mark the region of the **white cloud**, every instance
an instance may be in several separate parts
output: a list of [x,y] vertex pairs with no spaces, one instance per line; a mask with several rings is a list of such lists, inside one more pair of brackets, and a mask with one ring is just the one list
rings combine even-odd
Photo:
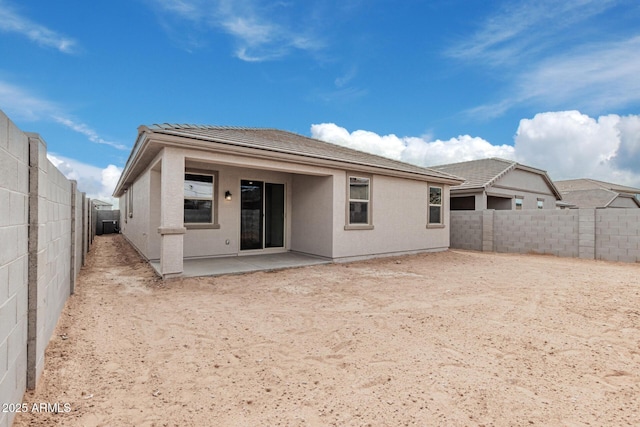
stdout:
[[51,120],[87,137],[89,141],[98,144],[107,145],[120,150],[128,150],[129,148],[123,144],[118,143],[106,140],[100,136],[97,132],[88,125],[72,117],[64,111],[62,107],[50,101],[40,98],[17,86],[0,81],[0,99],[2,103],[1,107],[8,116],[15,120],[33,121],[44,120]]
[[49,101],[39,98],[16,86],[0,81],[0,100],[2,100],[2,107],[6,114],[15,119],[22,120],[33,121],[40,120],[45,117],[50,116],[56,111],[60,109],[57,105]]
[[55,115],[51,117],[57,122],[74,131],[84,135],[92,142],[96,143],[110,146],[119,150],[123,150],[127,151],[128,147],[124,145],[109,141],[105,140],[98,135],[96,131],[91,128],[86,124],[77,122],[67,117],[62,117]]
[[341,76],[337,77],[334,82],[335,86],[339,88],[341,88],[345,86],[349,83],[356,77],[358,73],[358,69],[356,66],[352,66],[346,73]]
[[623,107],[640,100],[640,58],[637,54],[640,50],[640,36],[621,41],[585,45],[578,50],[549,58],[541,62],[519,77],[517,85],[517,99],[521,102],[533,102],[555,106],[569,102],[587,109],[598,111],[604,111],[614,108]]
[[625,185],[640,186],[640,116],[625,116],[611,115],[601,116],[596,119],[576,111],[543,112],[530,119],[521,119],[515,138],[516,158],[523,163],[547,170],[552,179],[591,178]]
[[56,49],[63,53],[74,53],[77,48],[77,42],[71,38],[62,35],[39,24],[33,22],[17,13],[4,1],[0,1],[0,31],[17,33],[22,35],[39,45]]
[[111,164],[104,168],[100,168],[96,166],[87,164],[55,153],[48,153],[47,157],[68,179],[77,181],[79,191],[85,192],[89,198],[101,200],[113,204],[116,209],[118,206],[118,200],[111,196],[123,169]]
[[476,32],[446,50],[448,56],[464,61],[474,67],[482,67],[493,70],[499,67],[499,78],[495,82],[503,87],[493,91],[497,96],[483,104],[465,111],[466,115],[482,119],[494,118],[519,105],[535,106],[539,110],[563,109],[568,106],[596,113],[629,106],[640,101],[640,59],[637,54],[640,49],[640,32],[622,25],[619,30],[607,27],[595,18],[617,7],[631,10],[638,7],[630,3],[617,0],[569,0],[560,2],[553,0],[505,3],[481,22]]
[[514,159],[523,164],[546,170],[553,179],[592,178],[625,185],[640,187],[640,115],[620,116],[614,114],[593,118],[576,111],[543,112],[530,119],[522,119],[516,132],[514,145],[494,145],[482,138],[463,135],[447,140],[434,139],[427,137],[399,137],[395,135],[381,135],[365,130],[350,131],[331,122],[311,125],[311,137],[339,145],[422,166],[432,166],[490,157]]
[[[293,50],[314,51],[322,48],[323,44],[320,38],[314,35],[313,30],[310,26],[293,19],[291,24],[286,22],[290,16],[286,9],[290,8],[293,4],[282,2],[274,3],[257,0],[220,0],[209,2],[198,0],[148,0],[154,4],[171,20],[176,16],[190,22],[195,23],[197,27],[217,30],[221,30],[233,37],[236,45],[234,54],[237,58],[249,62],[259,62],[278,59],[290,54]],[[190,34],[195,29],[191,27]]]
[[481,138],[463,135],[445,141],[441,140],[432,140],[426,137],[401,137],[391,134],[382,136],[370,131],[360,130],[350,132],[344,128],[332,123],[325,123],[311,125],[311,136],[324,141],[351,148],[422,166],[429,166],[470,160],[487,157],[514,158],[514,147],[506,145],[496,146]]
[[501,66],[514,63],[526,55],[529,59],[534,54],[555,45],[563,40],[563,34],[571,27],[599,14],[616,5],[617,0],[567,0],[560,2],[553,0],[541,0],[543,1],[506,3],[481,23],[474,34],[449,48],[446,53],[450,56],[465,60],[478,61],[491,67]]

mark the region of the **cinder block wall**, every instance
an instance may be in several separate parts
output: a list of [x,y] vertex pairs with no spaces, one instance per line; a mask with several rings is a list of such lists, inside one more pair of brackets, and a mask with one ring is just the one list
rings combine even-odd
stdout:
[[450,247],[455,248],[482,251],[483,233],[482,211],[452,211],[450,217]]
[[530,253],[549,254],[566,257],[578,257],[578,210],[524,210],[522,211],[494,211],[494,246],[496,252],[521,253]]
[[[37,255],[37,266],[31,266],[37,282],[37,303],[35,349],[35,376],[30,383],[28,375],[28,386],[34,386],[44,368],[44,353],[55,328],[59,316],[71,292],[71,198],[72,184],[46,157],[46,143],[37,134],[29,134],[30,150],[37,150],[31,154],[32,167],[37,167],[37,188],[31,187],[32,191],[37,191],[38,202],[37,236],[31,234],[30,239],[37,239]],[[35,178],[36,171],[32,171],[31,179]],[[37,158],[37,165],[32,162]]]
[[489,210],[481,211],[451,211],[451,248],[516,253],[528,253],[551,254],[558,256],[630,262],[640,262],[640,209],[572,209],[568,210],[500,211]]
[[[0,403],[21,402],[26,387],[27,343],[28,266],[28,193],[29,161],[27,137],[0,110]],[[12,423],[14,414],[0,412],[0,426],[5,427]]]
[[[88,247],[89,228],[87,220],[89,202],[46,157],[46,145],[39,135],[23,132],[0,110],[0,403],[20,403],[26,388],[34,388],[44,366],[44,355],[62,310],[71,292],[73,281],[78,273]],[[0,412],[0,427],[11,426],[15,414]]]
[[640,213],[640,209],[603,209],[601,210],[596,210],[595,219],[595,255],[597,259],[628,262],[640,262]]

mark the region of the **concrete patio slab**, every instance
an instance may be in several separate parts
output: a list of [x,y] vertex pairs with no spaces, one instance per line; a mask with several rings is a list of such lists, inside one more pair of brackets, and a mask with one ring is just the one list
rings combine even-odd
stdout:
[[[182,277],[213,276],[232,274],[238,274],[259,271],[268,271],[331,263],[332,261],[327,259],[294,252],[286,252],[282,253],[237,256],[193,259],[185,259],[183,262],[183,272]],[[150,264],[159,275],[160,269],[160,261],[151,261]]]

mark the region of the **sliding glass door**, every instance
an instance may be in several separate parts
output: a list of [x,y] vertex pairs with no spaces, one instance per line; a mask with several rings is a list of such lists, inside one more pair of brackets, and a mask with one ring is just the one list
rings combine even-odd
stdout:
[[285,201],[284,184],[267,183],[259,181],[241,180],[241,235],[240,250],[257,250],[267,248],[273,248],[284,247],[284,233]]

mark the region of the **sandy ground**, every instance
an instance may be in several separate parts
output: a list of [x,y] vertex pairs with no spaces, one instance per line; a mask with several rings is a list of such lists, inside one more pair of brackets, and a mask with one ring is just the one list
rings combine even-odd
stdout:
[[77,293],[69,300],[46,354],[46,367],[37,390],[24,396],[27,403],[68,403],[69,412],[18,414],[15,426],[528,426],[640,426],[640,266],[552,257],[491,254],[460,251],[213,278],[198,278],[161,282],[120,236],[99,236],[78,281]]

